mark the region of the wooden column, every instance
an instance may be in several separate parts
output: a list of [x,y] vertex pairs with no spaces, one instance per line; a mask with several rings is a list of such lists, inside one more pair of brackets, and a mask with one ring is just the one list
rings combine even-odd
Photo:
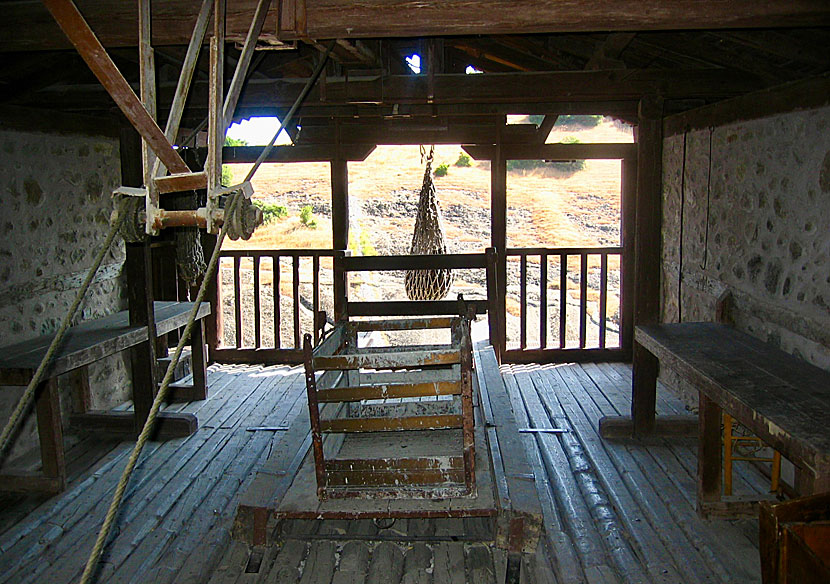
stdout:
[[332,235],[333,249],[344,250],[348,248],[349,230],[348,174],[348,164],[346,160],[340,157],[338,147],[338,157],[331,161],[332,214]]
[[621,200],[622,211],[621,216],[621,225],[623,254],[622,259],[622,275],[620,304],[621,316],[621,336],[620,343],[627,361],[632,359],[634,298],[635,282],[635,236],[636,216],[637,162],[636,157],[622,159]]
[[[496,268],[497,289],[498,296],[496,304],[499,313],[497,317],[500,323],[505,323],[506,269],[506,216],[507,208],[506,161],[503,156],[501,142],[501,137],[505,122],[505,117],[501,116],[497,124],[496,131],[496,142],[491,163],[491,245],[496,251],[498,262]],[[489,339],[499,356],[503,354],[506,342],[506,336],[505,327],[499,327],[500,339]]]
[[[634,299],[634,325],[654,324],[659,322],[662,206],[662,98],[647,96],[642,99],[639,105],[636,213],[635,236]],[[635,436],[649,434],[654,431],[656,407],[656,387],[657,361],[640,347],[634,347],[633,358],[632,415]]]
[[705,504],[719,501],[721,497],[722,465],[721,456],[722,441],[721,428],[722,411],[717,403],[707,398],[701,391],[699,397],[699,426],[700,430],[698,442],[698,512],[705,516]]
[[65,489],[66,479],[66,468],[64,452],[61,415],[60,410],[60,397],[56,378],[50,378],[38,385],[36,401],[37,426],[39,435],[41,453],[42,469],[43,473],[47,478],[56,480],[56,487],[60,490]]
[[[153,311],[152,268],[150,244],[149,240],[142,243],[126,243],[126,256],[125,269],[127,276],[128,308],[131,326],[148,326],[148,340],[131,348],[132,391],[135,408],[136,431],[140,431],[149,412],[157,386],[155,340],[155,321]],[[120,146],[122,184],[126,186],[141,186],[143,182],[142,149],[140,137],[132,128],[126,126],[121,129]]]
[[135,410],[135,427],[137,432],[141,430],[149,414],[158,384],[157,382],[155,341],[156,333],[153,306],[151,257],[149,240],[141,243],[127,243],[125,268],[127,275],[128,303],[130,326],[147,326],[148,336],[147,341],[135,346],[131,350],[132,380],[132,391]]
[[[209,282],[205,300],[211,304],[211,316],[206,319],[205,333],[208,349],[207,360],[211,363],[215,361],[215,350],[219,348],[222,343],[224,333],[223,328],[223,316],[221,286],[221,259],[220,265],[213,277],[213,281]],[[202,244],[206,258],[211,256],[217,242],[217,236],[207,233],[202,233]]]

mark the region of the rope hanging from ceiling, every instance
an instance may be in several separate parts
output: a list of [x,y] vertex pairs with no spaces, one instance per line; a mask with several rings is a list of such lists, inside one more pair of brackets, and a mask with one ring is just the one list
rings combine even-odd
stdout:
[[[426,157],[426,166],[418,204],[416,219],[410,251],[410,255],[445,255],[447,251],[444,233],[442,215],[437,201],[431,166],[434,158],[434,145]],[[409,300],[441,300],[447,296],[453,281],[453,272],[449,269],[431,269],[427,270],[410,270],[405,273],[405,289]],[[422,145],[421,152],[423,158],[425,151]]]

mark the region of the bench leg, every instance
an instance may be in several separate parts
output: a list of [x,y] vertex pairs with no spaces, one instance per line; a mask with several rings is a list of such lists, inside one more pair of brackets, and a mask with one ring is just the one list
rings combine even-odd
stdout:
[[36,406],[37,422],[40,444],[43,474],[47,477],[59,480],[61,491],[65,486],[66,471],[60,409],[60,398],[56,378],[51,378],[39,385],[36,397]]
[[721,429],[722,410],[717,404],[700,392],[699,397],[699,433],[698,456],[698,511],[703,512],[704,503],[720,502],[721,496],[722,464],[721,455],[722,442]]
[[200,400],[207,399],[207,382],[205,342],[204,319],[197,319],[194,324],[191,334],[191,353],[194,394],[193,399]]
[[633,347],[632,392],[632,403],[631,407],[634,437],[646,436],[654,433],[656,410],[656,390],[658,367],[658,359],[640,344],[635,342]]

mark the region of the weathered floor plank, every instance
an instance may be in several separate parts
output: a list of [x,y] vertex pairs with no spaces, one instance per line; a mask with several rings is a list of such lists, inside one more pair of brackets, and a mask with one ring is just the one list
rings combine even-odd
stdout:
[[[129,489],[115,539],[109,544],[98,582],[221,583],[309,583],[432,582],[437,583],[502,582],[506,558],[486,545],[492,531],[486,520],[405,520],[381,529],[372,521],[294,522],[287,526],[279,546],[257,551],[250,563],[251,549],[230,539],[239,494],[287,435],[284,431],[246,432],[247,426],[281,426],[292,423],[305,405],[304,381],[299,367],[213,366],[209,369],[210,398],[206,401],[170,405],[171,410],[196,413],[200,422],[199,432],[187,438],[149,444]],[[623,363],[548,366],[518,365],[501,368],[518,427],[565,428],[568,434],[522,433],[520,439],[526,450],[545,517],[546,534],[536,558],[524,557],[521,582],[558,583],[671,582],[742,582],[759,580],[756,521],[700,520],[695,511],[695,439],[607,442],[598,438],[596,421],[602,416],[626,413],[630,406],[631,368]],[[77,580],[132,445],[128,442],[100,444],[89,438],[80,440],[68,453],[75,466],[65,493],[46,500],[23,497],[5,498],[0,511],[0,583],[49,582],[68,584]],[[740,493],[766,490],[768,481],[751,465],[736,465],[735,486]],[[659,414],[684,413],[684,405],[661,387],[657,401]]]

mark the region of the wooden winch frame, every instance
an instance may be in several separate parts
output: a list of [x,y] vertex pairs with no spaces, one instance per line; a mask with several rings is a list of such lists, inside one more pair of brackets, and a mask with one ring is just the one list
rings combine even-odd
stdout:
[[[154,53],[151,43],[151,0],[138,0],[140,71],[140,99],[110,57],[72,0],[42,0],[63,31],[142,139],[144,188],[120,187],[113,195],[145,197],[144,225],[147,235],[158,235],[161,229],[170,227],[197,226],[215,234],[225,221],[224,209],[220,208],[220,197],[241,191],[248,199],[254,193],[249,181],[227,188],[221,186],[222,152],[226,131],[230,124],[245,82],[257,42],[272,0],[259,0],[227,94],[224,95],[224,56],[226,0],[203,0],[188,47],[167,121],[163,132],[156,120],[156,89]],[[210,40],[209,113],[207,121],[207,159],[204,171],[192,172],[173,145],[179,132],[181,120],[199,55],[211,21],[214,28]],[[207,205],[194,210],[166,210],[160,207],[160,194],[207,189]]]
[[[459,316],[353,321],[341,320],[321,343],[313,350],[311,334],[304,337],[304,358],[318,498],[443,498],[475,495],[475,456],[470,322],[474,316],[475,307],[459,301]],[[371,432],[426,431],[460,429],[462,436],[462,455],[367,458],[330,458],[325,455],[324,435]],[[416,398],[426,396],[459,396],[461,407],[461,415],[416,415],[400,417],[340,417],[348,408],[340,407],[335,418],[321,419],[321,404],[345,404],[367,400]],[[450,344],[359,348],[357,343],[358,333],[376,331],[432,330],[450,329]]]

